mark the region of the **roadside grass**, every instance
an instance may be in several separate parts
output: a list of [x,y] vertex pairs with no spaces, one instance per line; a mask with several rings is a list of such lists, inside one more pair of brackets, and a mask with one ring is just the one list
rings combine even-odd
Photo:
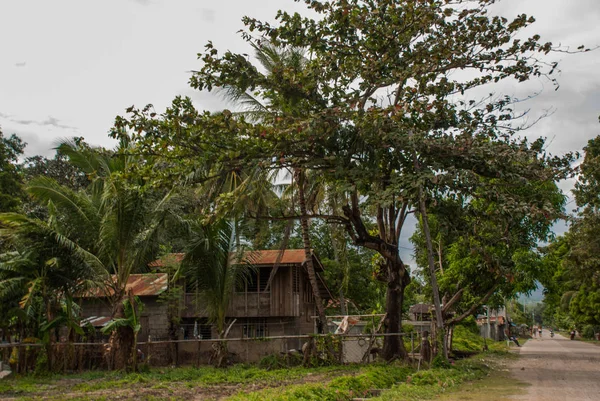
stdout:
[[4,396],[18,396],[25,397],[48,396],[69,393],[78,393],[82,394],[104,390],[146,387],[159,390],[163,389],[169,390],[184,387],[189,388],[223,385],[241,385],[255,383],[264,386],[280,384],[313,376],[322,376],[324,379],[358,371],[364,367],[359,365],[335,366],[312,368],[293,367],[287,369],[269,370],[252,366],[238,365],[225,369],[220,369],[209,367],[154,368],[147,372],[141,373],[132,373],[97,371],[66,375],[53,375],[44,377],[22,376],[10,377],[0,381],[0,400]]
[[[501,389],[505,395],[517,394],[522,390],[523,384],[510,378],[510,374],[505,367],[507,362],[517,357],[516,355],[503,352],[488,352],[471,358],[458,361],[450,368],[446,369],[435,368],[418,372],[408,377],[407,380],[394,386],[389,390],[384,392],[373,400],[389,401],[404,400],[410,401],[415,400],[429,400],[433,399],[450,400],[497,400],[489,396],[486,389]],[[500,395],[500,390],[496,391]]]
[[10,397],[21,400],[31,400],[35,399],[96,401],[113,399],[188,400],[203,390],[207,398],[217,395],[232,401],[250,400],[289,401],[312,400],[335,401],[347,401],[357,397],[370,397],[373,389],[383,390],[374,400],[427,400],[431,399],[452,400],[504,400],[506,396],[523,392],[523,384],[509,377],[506,363],[517,356],[506,352],[492,351],[457,361],[449,368],[434,368],[417,372],[415,367],[400,363],[322,367],[309,369],[298,367],[286,369],[268,370],[250,366],[238,365],[223,370],[210,367],[194,368],[172,368],[154,369],[145,373],[89,372],[65,376],[59,375],[44,378],[18,377],[0,382],[0,398]]
[[[522,385],[517,381],[508,379],[508,373],[502,371],[502,364],[517,356],[507,353],[506,342],[494,343],[488,342],[489,352],[479,354],[467,359],[459,359],[449,368],[434,368],[417,372],[416,366],[403,363],[335,366],[312,368],[295,367],[278,369],[268,369],[246,365],[238,365],[223,369],[208,367],[153,368],[145,372],[135,373],[96,371],[65,375],[49,375],[44,377],[20,376],[0,380],[0,400],[8,397],[21,400],[43,399],[48,400],[69,400],[143,399],[187,400],[200,395],[211,399],[216,396],[234,401],[247,400],[291,401],[308,400],[341,401],[374,395],[371,390],[379,390],[377,400],[425,400],[443,396],[446,400],[463,399],[491,399],[486,392],[486,387],[497,388],[496,395],[519,393]],[[468,355],[482,351],[484,341],[472,329],[459,326],[455,330],[454,349],[463,355]],[[457,393],[459,398],[450,398]]]
[[[457,361],[449,368],[434,368],[417,372],[415,368],[400,364],[369,366],[359,373],[349,376],[337,377],[326,383],[316,383],[296,384],[282,388],[268,388],[253,392],[241,391],[226,399],[230,401],[257,401],[267,399],[271,401],[300,401],[304,400],[347,401],[357,397],[369,397],[372,390],[382,390],[378,396],[370,399],[375,401],[414,400],[429,400],[444,395],[447,400],[469,399],[473,400],[492,399],[486,395],[486,388],[497,388],[496,394],[517,394],[522,391],[523,383],[509,379],[508,369],[503,369],[507,362],[517,356],[503,352],[490,352],[467,359]],[[505,387],[505,391],[499,391]]]
[[370,390],[389,388],[397,382],[406,380],[415,369],[403,364],[398,363],[389,365],[370,365],[364,366],[360,373],[354,375],[338,377],[333,379],[327,383],[312,383],[291,385],[283,389],[279,388],[271,388],[249,393],[243,391],[227,399],[233,401],[261,401],[265,399],[272,401],[291,401],[310,400],[337,401],[350,400],[355,397],[364,397],[368,395]]

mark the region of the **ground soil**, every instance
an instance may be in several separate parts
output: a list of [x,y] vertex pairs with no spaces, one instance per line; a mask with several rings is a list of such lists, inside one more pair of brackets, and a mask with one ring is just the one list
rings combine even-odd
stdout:
[[565,401],[570,400],[583,401],[600,400],[600,347],[576,340],[572,341],[558,334],[551,338],[548,333],[544,331],[542,339],[531,339],[520,348],[520,358],[512,363],[510,369],[513,378],[529,384],[524,395],[510,397],[514,400],[541,401]]

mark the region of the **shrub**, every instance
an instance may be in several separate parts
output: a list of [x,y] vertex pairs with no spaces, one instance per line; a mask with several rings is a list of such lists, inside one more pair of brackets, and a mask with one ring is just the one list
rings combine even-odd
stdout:
[[289,367],[294,366],[300,366],[303,361],[303,355],[299,353],[289,354],[281,355],[274,354],[265,356],[259,361],[258,366],[263,369],[269,370],[280,369]]
[[587,325],[585,326],[584,326],[581,334],[583,338],[590,339],[594,339],[595,334],[596,330],[595,329],[596,327],[592,325]]

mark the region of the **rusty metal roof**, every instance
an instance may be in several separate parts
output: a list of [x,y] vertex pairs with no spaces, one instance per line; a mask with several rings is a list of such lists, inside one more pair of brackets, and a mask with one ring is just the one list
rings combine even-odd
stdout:
[[126,285],[126,291],[131,289],[134,295],[141,296],[156,296],[167,290],[168,286],[168,274],[164,273],[154,273],[150,274],[131,274]]
[[149,263],[148,266],[151,267],[164,267],[168,265],[177,264],[181,263],[186,254],[182,253],[171,253],[162,257],[162,258]]
[[409,311],[409,313],[423,314],[427,314],[431,312],[433,308],[433,305],[429,304],[428,304],[421,303],[410,306]]
[[[279,250],[262,250],[260,251],[251,251],[246,253],[245,257],[251,264],[258,265],[274,265],[281,251]],[[284,250],[281,259],[280,264],[284,265],[287,264],[302,264],[306,261],[304,250],[302,249],[295,249],[291,250]]]
[[[274,265],[281,250],[259,250],[246,252],[244,259],[254,265]],[[282,265],[286,265],[303,264],[305,261],[305,255],[303,249],[284,250],[280,263]],[[183,259],[185,255],[184,253],[172,253],[158,260],[154,261],[149,264],[150,267],[163,267],[169,264],[173,264],[180,263]]]
[[87,326],[89,324],[94,327],[104,327],[111,319],[111,317],[107,316],[91,316],[89,317],[84,319],[80,321],[80,326],[83,327]]
[[[148,274],[131,274],[128,279],[125,290],[127,291],[132,290],[134,296],[156,296],[167,290],[168,286],[168,274],[164,273],[150,273]],[[113,290],[109,288],[104,292],[100,287],[86,291],[83,297],[90,298],[105,297],[113,294]],[[111,279],[115,280],[114,274]]]

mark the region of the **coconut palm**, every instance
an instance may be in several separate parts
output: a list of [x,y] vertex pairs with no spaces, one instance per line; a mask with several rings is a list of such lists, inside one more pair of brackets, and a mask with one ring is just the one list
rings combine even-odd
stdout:
[[[236,239],[235,224],[223,219],[211,224],[201,224],[197,223],[192,225],[192,237],[175,279],[184,278],[189,289],[196,294],[198,300],[209,320],[215,326],[219,340],[226,336],[226,314],[236,286],[245,282],[252,267],[250,262],[244,256],[244,248]],[[226,346],[224,342],[220,342],[217,349],[216,366],[223,366],[226,354]]]
[[[302,81],[303,72],[306,67],[307,60],[303,49],[291,47],[285,48],[278,47],[265,40],[259,44],[251,43],[255,51],[255,56],[264,72],[255,71],[258,75],[257,82],[260,82],[264,90],[252,92],[244,87],[232,85],[226,85],[221,88],[226,98],[242,108],[241,114],[249,118],[268,124],[276,121],[282,116],[293,119],[305,116],[309,110],[321,101],[318,88]],[[326,320],[324,304],[319,292],[317,278],[312,259],[312,250],[309,234],[309,220],[307,216],[308,207],[307,202],[307,169],[296,166],[292,166],[294,180],[300,214],[300,223],[307,270],[317,308],[317,329],[319,333],[323,333],[325,328]],[[255,93],[262,93],[261,97]]]
[[[55,242],[56,232],[45,222],[20,215],[7,213],[0,215],[0,222],[4,228],[0,232],[1,237],[8,240],[16,249],[27,250],[10,252],[0,255],[0,301],[4,307],[8,307],[10,314],[16,316],[21,320],[20,335],[40,338],[46,344],[47,352],[48,369],[52,370],[53,354],[52,356],[53,329],[60,325],[68,327],[70,340],[73,333],[79,331],[78,322],[72,312],[73,298],[76,293],[84,290],[93,278],[93,274],[81,254],[74,252],[68,244]],[[63,311],[65,306],[67,314]]]
[[143,309],[143,304],[137,296],[134,297],[130,289],[127,294],[127,298],[123,302],[123,317],[111,319],[103,328],[102,331],[104,334],[116,332],[123,328],[130,329],[133,333],[133,338],[131,352],[133,370],[137,372],[137,336],[141,329],[140,319]]
[[[97,282],[110,302],[114,319],[124,318],[123,302],[126,297],[126,285],[130,275],[146,266],[156,255],[163,227],[170,214],[169,203],[170,193],[164,196],[144,187],[142,180],[125,180],[124,175],[132,165],[141,161],[127,154],[128,142],[123,140],[116,152],[79,146],[75,143],[65,142],[59,146],[60,151],[68,156],[71,162],[84,171],[90,179],[90,186],[84,191],[74,191],[59,184],[54,180],[43,177],[34,178],[25,189],[37,200],[47,204],[50,212],[49,223],[54,228],[56,241],[69,247],[83,258],[96,274]],[[133,331],[127,327],[119,327],[113,334],[115,367],[119,369],[126,365],[134,338]]]

